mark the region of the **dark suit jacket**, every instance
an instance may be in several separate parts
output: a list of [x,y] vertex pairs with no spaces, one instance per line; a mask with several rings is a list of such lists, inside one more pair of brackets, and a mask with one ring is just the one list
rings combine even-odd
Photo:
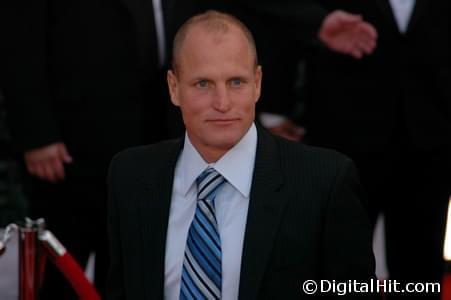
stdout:
[[[371,235],[361,188],[358,182],[353,164],[349,159],[336,152],[293,143],[275,137],[259,129],[257,150],[244,243],[239,292],[240,299],[292,299],[305,297],[301,290],[301,284],[305,279],[367,280],[374,275]],[[153,145],[130,149],[118,154],[111,163],[109,177],[109,232],[112,264],[109,280],[109,299],[162,299],[164,290],[164,263],[166,236],[173,181],[174,168],[183,144],[183,140],[173,140]]]
[[43,0],[2,2],[1,12],[5,27],[2,43],[5,51],[2,55],[2,81],[8,112],[8,119],[16,150],[21,152],[59,141],[65,142],[74,159],[73,169],[79,168],[79,174],[96,173],[105,176],[108,164],[114,154],[127,147],[158,141],[165,136],[165,111],[168,98],[162,96],[166,90],[166,84],[157,64],[157,52],[152,2],[137,0]]
[[310,62],[306,82],[309,88],[309,93],[307,109],[308,125],[307,129],[312,142],[318,145],[337,148],[346,153],[361,151],[367,152],[385,150],[395,141],[399,141],[400,132],[405,136],[412,148],[424,150],[433,150],[451,144],[451,105],[450,88],[451,76],[449,64],[449,0],[430,1],[426,0],[417,0],[406,34],[400,34],[388,0],[323,0],[324,6],[329,9],[341,9],[360,15],[367,21],[374,25],[378,32],[377,46],[373,54],[359,60],[332,52],[323,47],[314,53]]

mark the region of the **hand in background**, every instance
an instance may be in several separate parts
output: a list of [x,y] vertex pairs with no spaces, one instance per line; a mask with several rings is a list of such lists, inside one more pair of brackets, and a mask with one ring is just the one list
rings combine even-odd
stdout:
[[274,134],[293,141],[301,141],[305,134],[305,129],[301,127],[296,126],[292,121],[288,120],[287,120],[282,123],[281,124],[271,128],[268,128],[269,131]]
[[24,152],[24,157],[28,172],[32,175],[49,182],[54,183],[65,179],[64,163],[72,163],[72,158],[69,154],[64,143],[59,142],[39,148]]
[[322,24],[318,35],[320,40],[329,48],[334,51],[352,56],[357,59],[362,58],[364,54],[368,55],[372,53],[376,46],[377,32],[373,25],[363,20],[361,16],[348,13],[340,10],[336,10],[327,15]]

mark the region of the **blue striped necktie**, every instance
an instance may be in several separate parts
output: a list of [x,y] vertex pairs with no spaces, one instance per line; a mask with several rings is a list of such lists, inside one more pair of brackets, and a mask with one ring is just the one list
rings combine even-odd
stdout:
[[215,207],[214,202],[217,192],[226,180],[215,170],[208,167],[196,180],[198,189],[197,198],[197,204],[194,218],[189,229],[183,264],[180,294],[180,299],[221,299],[222,276],[221,257],[221,245],[215,213]]

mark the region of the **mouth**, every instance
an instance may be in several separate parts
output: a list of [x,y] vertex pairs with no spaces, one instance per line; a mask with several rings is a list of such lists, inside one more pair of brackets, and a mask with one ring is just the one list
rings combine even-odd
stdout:
[[234,123],[240,120],[237,118],[219,118],[217,119],[211,119],[207,120],[207,122],[215,125],[229,125]]

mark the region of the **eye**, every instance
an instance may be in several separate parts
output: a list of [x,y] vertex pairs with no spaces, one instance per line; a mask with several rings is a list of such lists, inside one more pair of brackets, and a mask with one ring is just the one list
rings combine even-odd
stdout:
[[238,78],[234,78],[236,79],[232,79],[230,82],[230,85],[233,87],[240,87],[243,83],[244,82],[240,79]]
[[208,87],[209,85],[209,84],[207,80],[199,80],[196,84],[197,87],[202,88],[203,88],[203,89]]

